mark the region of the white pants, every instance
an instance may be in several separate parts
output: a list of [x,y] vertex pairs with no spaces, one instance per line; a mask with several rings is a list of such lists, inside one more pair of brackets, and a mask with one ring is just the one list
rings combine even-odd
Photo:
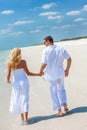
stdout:
[[58,79],[54,81],[49,81],[50,92],[51,94],[53,104],[53,108],[54,110],[58,110],[62,108],[61,107],[64,103],[67,104],[66,92],[64,88],[64,78],[59,78],[61,79]]

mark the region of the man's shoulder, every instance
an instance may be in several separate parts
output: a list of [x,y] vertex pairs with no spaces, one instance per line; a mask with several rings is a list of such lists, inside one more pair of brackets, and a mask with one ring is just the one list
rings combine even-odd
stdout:
[[56,49],[60,50],[65,49],[60,45],[56,45]]
[[47,46],[43,51],[43,53],[47,52],[49,49]]

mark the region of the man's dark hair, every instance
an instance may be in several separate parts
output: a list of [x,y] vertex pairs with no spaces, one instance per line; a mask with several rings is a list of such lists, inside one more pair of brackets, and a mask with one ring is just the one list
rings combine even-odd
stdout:
[[53,38],[50,36],[48,36],[43,39],[47,41],[48,39],[52,44],[53,42]]

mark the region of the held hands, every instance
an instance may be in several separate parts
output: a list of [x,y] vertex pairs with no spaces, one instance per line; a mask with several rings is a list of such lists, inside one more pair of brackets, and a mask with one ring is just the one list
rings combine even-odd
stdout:
[[39,72],[39,76],[41,76],[45,74],[43,73],[45,72],[41,71]]

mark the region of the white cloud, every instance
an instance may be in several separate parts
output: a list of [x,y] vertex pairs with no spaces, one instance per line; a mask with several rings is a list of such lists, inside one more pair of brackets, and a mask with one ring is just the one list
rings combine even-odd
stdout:
[[[71,16],[79,15],[85,11],[87,11],[87,5],[84,5],[82,9],[78,10],[73,10],[66,13],[66,15]],[[83,20],[81,19],[77,19],[76,22],[81,21]]]
[[38,14],[41,16],[46,16],[53,15],[57,15],[58,13],[59,12],[55,12],[49,11],[51,12],[45,12]]
[[51,2],[53,3],[45,4],[41,7],[44,9],[48,9],[53,7],[57,4],[55,3]]
[[32,20],[25,20],[21,21],[17,21],[12,24],[8,25],[9,26],[13,26],[24,25],[29,24],[35,22]]
[[2,35],[10,33],[12,31],[9,29],[3,29],[1,30],[0,31],[0,35]]
[[0,13],[2,14],[9,15],[14,13],[14,11],[12,10],[5,10]]
[[83,11],[87,11],[87,5],[84,5],[84,6],[82,10]]
[[65,29],[76,26],[74,25],[67,24],[67,25],[55,26],[50,29]]
[[20,35],[24,33],[23,31],[20,31],[16,32],[12,32],[11,35]]
[[74,20],[74,22],[78,22],[86,20],[83,18],[78,18]]
[[60,20],[61,18],[60,14],[59,16],[48,16],[48,19],[50,20],[57,19],[55,20]]
[[82,12],[78,11],[71,11],[69,12],[68,12],[65,14],[71,16],[78,15]]
[[64,25],[60,26],[60,28],[65,29],[65,28],[69,28],[74,26],[76,25],[66,24],[68,25]]
[[38,29],[39,30],[30,31],[30,33],[37,33],[42,31]]
[[13,35],[20,35],[24,33],[23,31],[16,31],[18,32],[12,31],[9,27],[8,29],[4,29],[0,30],[0,35],[8,35],[6,34]]
[[46,25],[42,26],[38,26],[37,29],[41,29],[50,27],[50,25]]

